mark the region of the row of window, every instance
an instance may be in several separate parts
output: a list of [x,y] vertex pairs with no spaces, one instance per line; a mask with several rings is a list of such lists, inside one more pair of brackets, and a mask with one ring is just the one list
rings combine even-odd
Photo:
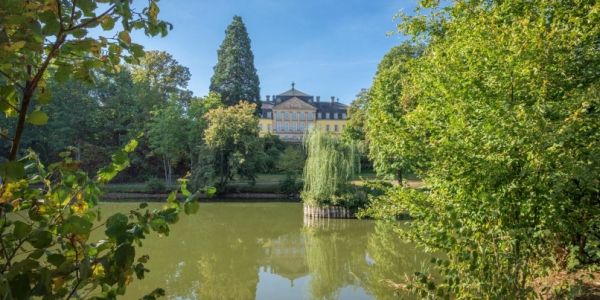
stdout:
[[[276,123],[276,132],[303,132],[307,129],[312,128],[313,124],[309,124],[307,128],[305,123],[290,123],[284,122],[286,123]],[[339,132],[340,129],[339,125],[326,125],[325,128],[326,131],[330,131]],[[266,128],[268,132],[271,132],[273,128],[269,123]],[[259,131],[263,130],[262,125],[258,125]],[[345,125],[341,125],[341,130],[345,129]]]
[[[335,132],[339,132],[340,127],[338,125],[334,125],[333,127],[333,131]],[[330,125],[326,125],[325,129],[327,130],[325,131],[331,131],[332,127]],[[345,127],[345,125],[342,125],[341,127],[342,131]]]
[[[297,121],[302,121],[306,120],[311,121],[315,118],[314,114],[307,112],[275,112],[275,120],[282,121],[280,120],[290,121],[288,120]],[[324,119],[339,119],[343,120],[347,118],[346,113],[332,113],[334,112],[329,113],[321,112],[323,113],[317,114],[317,118]],[[267,112],[266,117],[270,119],[272,117],[271,112]]]

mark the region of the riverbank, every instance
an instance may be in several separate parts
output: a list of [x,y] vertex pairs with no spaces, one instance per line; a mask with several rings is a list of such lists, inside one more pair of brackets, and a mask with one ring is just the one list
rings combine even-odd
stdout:
[[[250,202],[257,201],[266,202],[270,201],[277,202],[300,202],[299,197],[276,193],[227,193],[219,195],[218,197],[208,197],[201,195],[199,199],[206,201],[216,202],[237,200]],[[106,193],[103,197],[102,201],[111,202],[115,201],[124,202],[138,202],[141,200],[148,202],[163,202],[167,199],[168,195],[167,193],[126,193],[122,192],[120,193]],[[179,195],[179,198],[183,199],[183,195]]]
[[[281,192],[281,184],[286,178],[286,174],[259,174],[254,183],[247,180],[236,180],[229,183],[225,192],[217,196],[221,199],[233,199],[241,200],[246,199],[250,201],[258,199],[291,199],[291,201],[299,201],[299,196],[286,194]],[[176,186],[168,186],[158,190],[154,189],[146,183],[119,183],[107,184],[104,188],[104,200],[113,201],[121,200],[125,201],[138,199],[144,199],[149,201],[160,202],[167,198],[168,192],[177,188]],[[375,179],[375,174],[366,172],[358,175],[353,182],[355,184],[360,184],[368,180]],[[418,185],[418,180],[411,180],[412,184]],[[300,174],[296,177],[300,180]]]

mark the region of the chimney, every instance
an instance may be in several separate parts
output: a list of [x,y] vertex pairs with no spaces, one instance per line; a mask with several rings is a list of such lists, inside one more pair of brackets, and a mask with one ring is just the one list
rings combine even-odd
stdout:
[[316,102],[320,102],[320,96],[317,96],[316,98]]
[[270,95],[267,95],[266,97],[266,101],[269,102],[270,102]]
[[335,101],[335,96],[331,96],[331,103],[334,103]]
[[339,98],[336,98],[336,102],[340,103],[339,102]]

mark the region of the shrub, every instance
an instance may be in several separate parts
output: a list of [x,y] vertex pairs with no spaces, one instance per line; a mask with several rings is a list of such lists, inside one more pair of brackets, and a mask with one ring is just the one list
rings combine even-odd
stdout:
[[168,189],[167,188],[163,180],[156,178],[151,178],[144,184],[146,185],[146,189],[150,192],[156,192],[154,193],[160,192],[164,192]]
[[280,181],[279,188],[279,189],[281,193],[290,195],[299,193],[303,186],[301,180],[298,180],[295,176],[291,175],[287,175],[284,179],[285,180]]

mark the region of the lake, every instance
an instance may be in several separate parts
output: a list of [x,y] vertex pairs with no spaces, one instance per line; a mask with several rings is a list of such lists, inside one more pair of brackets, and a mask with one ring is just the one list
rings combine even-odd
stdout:
[[[405,274],[419,270],[429,257],[401,240],[395,230],[398,224],[361,220],[304,220],[301,203],[202,203],[197,214],[189,216],[182,215],[179,222],[171,227],[170,236],[149,235],[142,248],[137,248],[137,256],[147,254],[151,257],[147,266],[151,271],[144,280],[135,280],[129,287],[124,299],[137,299],[158,287],[165,288],[168,299],[404,299],[407,295],[397,295],[389,286],[389,282],[401,282]],[[126,212],[137,207],[137,203],[103,203],[100,207],[105,218],[116,212]]]

